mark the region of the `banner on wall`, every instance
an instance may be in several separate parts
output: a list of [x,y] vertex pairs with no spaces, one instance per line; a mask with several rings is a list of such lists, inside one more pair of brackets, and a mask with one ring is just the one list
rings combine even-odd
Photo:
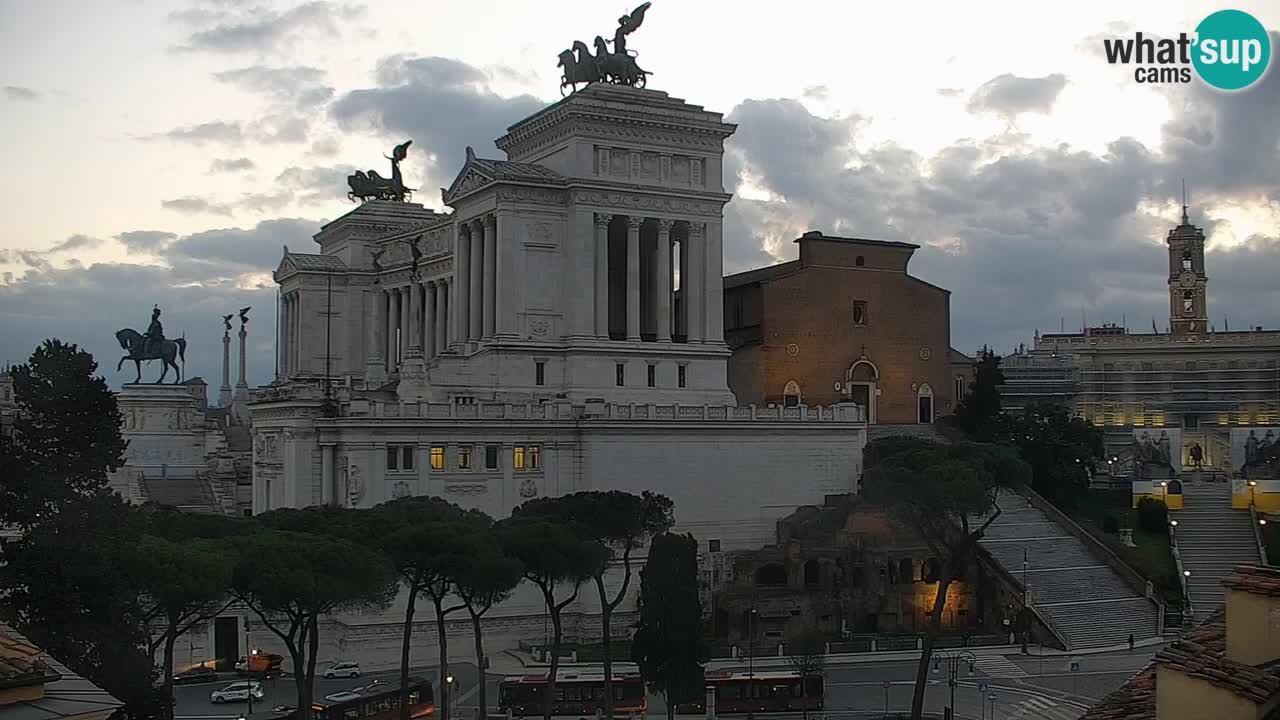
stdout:
[[1231,466],[1234,473],[1243,473],[1248,466],[1259,467],[1265,465],[1268,459],[1280,455],[1280,427],[1274,426],[1232,428],[1230,432]]
[[1139,461],[1146,468],[1154,470],[1162,469],[1171,476],[1175,476],[1182,472],[1182,428],[1135,428],[1133,434],[1135,466]]

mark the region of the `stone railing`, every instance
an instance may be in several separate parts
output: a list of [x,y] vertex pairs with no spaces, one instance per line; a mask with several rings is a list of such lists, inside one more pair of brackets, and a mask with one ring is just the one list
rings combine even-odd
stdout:
[[863,408],[854,404],[819,406],[780,407],[698,405],[620,404],[589,401],[583,404],[560,402],[520,404],[486,403],[465,404],[418,402],[388,402],[364,399],[351,399],[343,408],[342,417],[367,417],[465,420],[532,420],[600,422],[619,421],[649,421],[662,422],[767,421],[797,423],[817,422],[840,423],[865,423]]

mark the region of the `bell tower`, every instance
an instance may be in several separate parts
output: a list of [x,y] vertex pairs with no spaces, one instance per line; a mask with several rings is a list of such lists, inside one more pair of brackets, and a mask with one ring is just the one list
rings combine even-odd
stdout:
[[1174,335],[1208,333],[1206,288],[1207,278],[1205,274],[1204,253],[1205,237],[1202,230],[1189,222],[1184,184],[1183,211],[1180,225],[1170,230],[1166,241],[1169,255],[1170,333]]

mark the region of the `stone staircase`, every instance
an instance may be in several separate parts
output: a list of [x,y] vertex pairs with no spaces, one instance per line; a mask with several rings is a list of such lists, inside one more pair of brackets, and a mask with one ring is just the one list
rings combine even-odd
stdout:
[[184,512],[211,514],[221,514],[218,503],[207,480],[201,477],[151,477],[143,475],[140,483],[147,500],[155,503],[172,507]]
[[1064,638],[1070,649],[1123,645],[1131,633],[1136,640],[1156,636],[1159,629],[1158,606],[1131,588],[1109,567],[1091,554],[1086,545],[1039,510],[1027,504],[1026,497],[1005,491],[999,498],[1002,514],[988,529],[981,544],[1010,575],[1026,584],[1035,607]]
[[1177,544],[1184,569],[1192,573],[1187,580],[1187,591],[1198,623],[1225,602],[1225,591],[1220,582],[1239,564],[1259,564],[1260,559],[1248,510],[1231,509],[1231,483],[1194,479],[1194,474],[1183,474],[1183,510],[1170,512],[1171,518],[1177,521],[1176,534]]

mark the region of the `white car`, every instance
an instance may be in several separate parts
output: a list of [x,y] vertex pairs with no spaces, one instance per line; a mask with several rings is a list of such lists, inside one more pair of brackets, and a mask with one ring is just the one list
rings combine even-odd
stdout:
[[210,693],[210,703],[217,704],[232,702],[247,702],[252,694],[253,700],[262,700],[265,696],[260,683],[256,682],[245,682],[241,681],[229,684]]
[[338,662],[333,665],[324,671],[323,675],[326,679],[330,679],[343,677],[350,678],[356,678],[360,676],[360,667],[358,663],[354,662]]

